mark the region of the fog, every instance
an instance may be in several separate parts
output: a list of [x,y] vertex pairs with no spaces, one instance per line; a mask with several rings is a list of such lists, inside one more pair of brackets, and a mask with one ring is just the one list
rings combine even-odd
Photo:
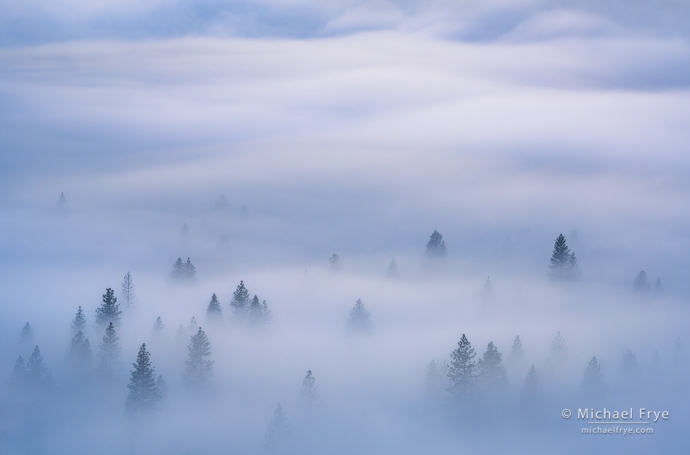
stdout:
[[[489,453],[682,453],[688,451],[688,364],[690,188],[687,183],[690,55],[686,6],[674,2],[547,5],[543,2],[420,3],[416,2],[119,2],[37,1],[21,5],[0,2],[0,213],[0,453],[16,454]],[[168,391],[151,408],[132,411],[131,374],[144,342],[156,375],[162,375]],[[108,287],[112,289],[123,314],[115,328],[121,350],[114,368],[104,371],[100,349],[109,319],[96,323]],[[463,398],[449,368],[464,334],[481,361],[471,394]],[[209,339],[212,376],[192,382],[189,369],[194,317]],[[578,274],[555,280],[550,260],[560,233],[577,257]],[[17,357],[27,363],[38,345],[50,378],[42,383],[17,373]],[[71,324],[81,306],[91,355],[79,358]],[[578,409],[633,411],[633,422],[578,418]],[[230,303],[241,281],[258,303],[245,315]],[[653,428],[654,434],[583,434],[582,428]],[[489,342],[502,354],[495,377],[487,373]],[[128,271],[134,281],[134,304],[128,307],[121,285]],[[669,412],[668,418],[647,424],[639,409]],[[214,293],[223,313],[220,321],[206,314]],[[429,243],[435,230],[443,236],[445,255]],[[183,270],[187,257],[196,271],[190,280]],[[370,318],[354,310],[360,298]],[[538,383],[526,381],[533,365]],[[519,335],[524,355],[513,347]]]

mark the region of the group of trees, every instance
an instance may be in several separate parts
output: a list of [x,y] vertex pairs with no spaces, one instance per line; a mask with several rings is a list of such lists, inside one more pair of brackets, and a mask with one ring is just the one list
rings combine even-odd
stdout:
[[175,263],[171,272],[170,273],[170,277],[173,282],[180,283],[195,283],[196,269],[188,256],[187,260],[184,263],[179,256]]

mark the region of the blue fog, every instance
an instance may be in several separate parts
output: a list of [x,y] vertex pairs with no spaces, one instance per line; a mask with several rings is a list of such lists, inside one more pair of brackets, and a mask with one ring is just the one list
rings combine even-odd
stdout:
[[[29,454],[477,453],[686,453],[688,449],[689,229],[690,50],[687,6],[680,2],[562,2],[347,2],[65,2],[0,3],[0,453]],[[490,386],[485,372],[472,398],[464,401],[447,390],[453,383],[445,372],[464,333],[480,359],[492,341],[502,356],[497,371],[505,371],[505,381]],[[560,417],[563,409],[668,410],[670,419],[648,425],[654,435],[582,435],[586,421]],[[132,364],[144,342],[168,392],[150,411],[132,414],[126,406]],[[121,354],[114,368],[103,374],[100,345],[106,329],[95,320],[107,288],[112,288],[123,312],[117,330]],[[213,375],[202,385],[191,386],[185,364],[194,331],[192,316],[209,337]],[[578,257],[578,279],[557,282],[549,278],[549,260],[559,233]],[[230,305],[240,281],[270,309],[270,322],[243,319]],[[37,344],[51,377],[44,385],[16,372],[17,357],[27,362]],[[70,323],[81,305],[91,352],[77,363]],[[370,315],[371,328],[359,334],[348,318],[359,298]],[[177,282],[172,273],[177,258],[194,263],[193,282]],[[445,258],[429,258],[427,243],[437,229],[446,244]],[[128,271],[134,279],[135,303],[127,308],[121,285]],[[310,403],[303,390],[308,369],[313,372],[319,397]],[[271,422],[279,402],[290,424],[282,434]],[[206,312],[215,293],[223,316],[216,322]],[[534,391],[525,385],[532,364],[538,379]],[[590,363],[594,356],[602,369],[593,383]],[[633,284],[643,270],[649,285]],[[512,349],[518,335],[525,354]],[[19,335],[28,321],[34,335]],[[553,348],[560,332],[565,349]]]

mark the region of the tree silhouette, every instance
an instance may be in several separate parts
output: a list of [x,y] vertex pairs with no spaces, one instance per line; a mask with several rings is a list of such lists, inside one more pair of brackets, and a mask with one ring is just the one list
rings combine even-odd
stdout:
[[367,333],[371,330],[372,326],[369,313],[360,299],[358,299],[354,307],[350,312],[348,322],[348,326],[351,331],[358,333]]
[[249,304],[249,293],[244,284],[242,280],[237,287],[233,294],[233,298],[230,304],[231,306],[233,315],[238,318],[242,320],[246,316]]
[[214,292],[207,308],[206,317],[206,321],[217,323],[223,320],[222,310],[215,293]]
[[474,359],[476,354],[464,333],[458,343],[458,348],[452,352],[450,366],[447,374],[451,383],[448,389],[452,399],[462,402],[466,402],[474,398],[477,392],[477,364]]
[[192,388],[198,389],[206,386],[213,375],[213,368],[212,370],[213,361],[207,359],[211,355],[210,344],[204,331],[199,327],[197,332],[191,339],[188,349],[189,356],[187,361],[185,362],[186,368],[184,372],[184,379],[186,384]]
[[120,314],[123,312],[119,310],[119,304],[116,303],[118,299],[114,296],[114,292],[111,288],[107,288],[106,292],[103,296],[103,301],[102,306],[96,309],[96,323],[105,328],[111,322],[117,327],[120,322]]
[[51,379],[50,372],[43,359],[38,346],[36,346],[31,355],[27,363],[27,383],[30,387],[38,389],[45,388],[50,385]]
[[121,291],[122,300],[124,303],[126,309],[129,310],[133,308],[136,302],[136,298],[134,282],[129,270],[123,279]]
[[102,372],[107,375],[112,374],[119,362],[119,358],[121,350],[119,344],[119,337],[118,337],[113,323],[111,322],[106,329],[105,333],[99,346],[99,367]]
[[435,230],[431,235],[429,240],[426,246],[426,253],[428,257],[432,257],[437,258],[445,257],[446,253],[446,246],[442,236],[439,232]]
[[549,268],[551,269],[550,274],[551,278],[555,280],[571,280],[577,278],[579,275],[579,267],[577,263],[577,259],[574,252],[571,252],[566,243],[566,238],[560,233],[554,244],[554,248],[550,262]]
[[289,423],[286,415],[281,405],[279,403],[275,410],[271,421],[266,432],[264,440],[264,449],[270,453],[278,453],[284,451],[289,435]]
[[634,281],[633,286],[633,291],[643,293],[649,292],[650,286],[646,272],[643,270],[638,273],[638,274]]
[[134,368],[131,372],[130,381],[127,387],[129,390],[125,404],[126,411],[131,415],[137,414],[141,415],[156,408],[157,403],[161,400],[162,396],[156,384],[156,378],[150,358],[150,354],[146,349],[146,345],[143,343],[138,352],[136,363],[132,363]]
[[311,370],[308,370],[306,375],[303,381],[302,387],[300,393],[300,404],[303,409],[307,411],[311,410],[318,404],[319,400],[319,396],[317,388],[314,377]]
[[74,336],[78,332],[86,333],[87,323],[87,319],[80,305],[76,314],[71,324],[72,334]]

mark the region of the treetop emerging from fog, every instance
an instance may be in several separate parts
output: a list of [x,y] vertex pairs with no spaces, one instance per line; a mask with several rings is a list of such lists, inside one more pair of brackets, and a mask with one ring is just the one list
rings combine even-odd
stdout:
[[446,253],[446,246],[442,235],[436,230],[434,230],[426,246],[426,253],[428,257],[432,257],[437,258],[445,257]]
[[566,239],[561,233],[555,241],[554,248],[550,262],[550,277],[555,280],[570,280],[578,278],[580,274],[576,256],[574,252],[571,252],[566,243]]

